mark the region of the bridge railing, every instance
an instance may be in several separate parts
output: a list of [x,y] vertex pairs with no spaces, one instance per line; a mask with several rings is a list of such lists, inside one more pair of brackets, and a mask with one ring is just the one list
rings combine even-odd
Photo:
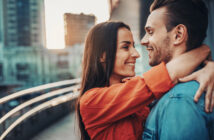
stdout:
[[[78,91],[79,87],[80,79],[72,79],[74,80],[69,80],[58,82],[43,85],[24,90],[11,94],[0,99],[0,106],[1,106],[3,110],[4,108],[8,102],[25,97],[31,95],[32,98],[25,100],[21,100],[20,104],[16,106],[10,110],[5,112],[1,110],[0,127],[0,140],[3,140],[10,139],[9,134],[18,126],[28,119],[36,114],[45,110],[59,105],[65,103],[69,102],[77,98],[77,97],[79,93]],[[49,119],[48,117],[47,120]]]

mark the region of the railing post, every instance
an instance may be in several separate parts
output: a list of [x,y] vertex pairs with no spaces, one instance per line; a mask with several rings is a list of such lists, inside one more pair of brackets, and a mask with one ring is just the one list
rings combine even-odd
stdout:
[[[0,118],[6,114],[5,109],[5,104],[1,104],[3,105],[0,105],[0,110],[1,110],[0,114]],[[6,129],[6,122],[3,122],[1,126],[0,124],[1,128],[0,129],[0,134],[2,134]]]

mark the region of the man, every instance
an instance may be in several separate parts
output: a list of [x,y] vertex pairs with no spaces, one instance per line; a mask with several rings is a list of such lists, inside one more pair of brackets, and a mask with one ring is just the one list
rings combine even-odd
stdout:
[[[146,34],[141,41],[142,45],[146,46],[149,53],[149,64],[152,66],[158,65],[161,61],[168,62],[174,58],[190,50],[200,46],[206,36],[206,33],[208,21],[208,12],[204,3],[200,0],[155,0],[150,8],[151,13],[148,18],[145,28]],[[198,82],[192,81],[178,84],[161,98],[151,111],[150,115],[148,116],[143,135],[143,140],[152,140],[156,139],[167,140],[214,140],[214,113],[205,113],[204,108],[205,104],[204,99],[204,93],[196,105],[193,101],[194,96],[199,86]],[[211,110],[206,109],[207,111],[211,112]]]

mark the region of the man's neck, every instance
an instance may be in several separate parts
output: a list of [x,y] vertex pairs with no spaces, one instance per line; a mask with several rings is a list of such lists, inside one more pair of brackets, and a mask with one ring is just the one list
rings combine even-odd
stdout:
[[181,55],[186,52],[186,46],[176,46],[173,52],[172,59],[171,60]]

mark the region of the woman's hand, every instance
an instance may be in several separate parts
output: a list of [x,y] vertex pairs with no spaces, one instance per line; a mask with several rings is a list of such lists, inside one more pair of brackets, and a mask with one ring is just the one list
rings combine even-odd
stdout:
[[127,78],[123,78],[121,81],[121,83],[124,83],[132,79],[133,78],[135,77],[125,77]]
[[197,102],[198,102],[199,99],[203,92],[206,92],[205,101],[205,110],[208,114],[208,112],[212,112],[214,107],[214,62],[212,61],[207,61],[205,67],[200,70],[197,71],[188,76],[179,79],[180,82],[185,82],[189,81],[194,80],[198,81],[200,84],[200,86],[194,98],[194,101]]

